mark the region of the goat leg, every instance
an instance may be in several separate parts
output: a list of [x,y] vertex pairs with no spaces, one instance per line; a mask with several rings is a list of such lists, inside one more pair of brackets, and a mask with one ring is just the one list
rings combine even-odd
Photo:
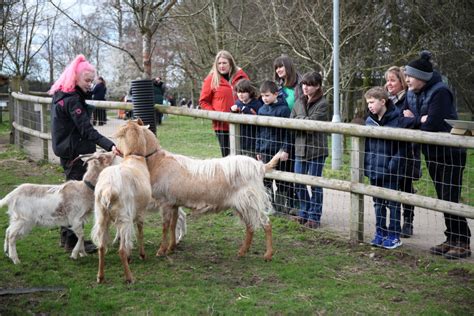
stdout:
[[18,256],[16,246],[16,242],[19,236],[27,234],[26,233],[25,229],[22,233],[21,228],[27,227],[24,223],[18,222],[12,222],[7,229],[5,235],[4,250],[8,257],[12,260],[14,264],[19,264],[20,260]]
[[265,232],[266,246],[266,251],[264,255],[264,260],[267,261],[271,261],[272,259],[273,252],[272,239],[272,227],[271,223],[268,224],[263,226],[264,232]]
[[178,217],[178,208],[177,208],[173,211],[170,225],[170,244],[168,245],[167,252],[168,255],[172,253],[176,247],[176,229]]
[[139,253],[141,259],[143,260],[147,257],[146,256],[144,248],[144,244],[143,225],[144,225],[142,220],[138,220],[137,222],[138,238],[137,236],[138,241]]
[[254,232],[252,228],[248,225],[246,227],[246,234],[245,239],[240,249],[238,254],[240,258],[246,254],[250,247],[253,239]]
[[105,247],[102,246],[98,248],[99,262],[99,267],[97,277],[97,283],[104,283],[104,277],[105,253]]
[[19,264],[20,262],[17,252],[16,247],[16,235],[13,234],[7,229],[5,240],[4,248],[5,252],[9,258],[13,261],[14,264]]
[[127,284],[133,283],[133,279],[131,271],[129,267],[129,261],[128,263],[129,257],[127,251],[121,246],[119,250],[119,255],[124,269],[125,279]]
[[70,258],[76,260],[78,256],[78,254],[82,257],[88,255],[85,253],[84,244],[84,236],[82,227],[82,223],[81,222],[78,226],[72,227],[72,231],[74,232],[78,239],[76,244],[72,251]]
[[162,232],[162,241],[159,249],[156,254],[156,256],[162,256],[166,255],[166,251],[168,247],[167,236],[169,228],[169,220],[166,220],[164,216],[163,215]]

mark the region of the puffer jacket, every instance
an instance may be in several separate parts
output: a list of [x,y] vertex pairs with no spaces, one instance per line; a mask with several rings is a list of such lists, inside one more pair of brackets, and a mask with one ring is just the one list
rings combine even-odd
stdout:
[[[237,99],[236,95],[233,91],[233,87],[240,79],[249,79],[246,73],[240,68],[233,77],[228,81],[221,76],[219,86],[215,89],[211,89],[212,73],[207,76],[204,80],[199,101],[200,109],[211,111],[230,112],[231,107]],[[212,121],[214,131],[229,131],[229,123],[218,121]]]
[[94,128],[90,122],[90,113],[92,108],[86,104],[86,95],[78,86],[74,92],[68,93],[57,91],[53,96],[51,112],[51,123],[52,147],[56,156],[66,159],[72,159],[81,154],[86,154],[96,152],[96,144],[109,152],[115,144],[102,135]]
[[[263,126],[259,126],[257,130],[257,136],[255,152],[258,154],[274,155],[281,149],[288,153],[290,152],[292,145],[290,131],[284,128],[279,128]],[[276,102],[270,105],[264,104],[259,110],[257,114],[261,116],[267,116],[289,118],[290,116],[290,110],[285,100],[279,97]]]
[[[379,181],[397,183],[400,176],[405,174],[406,163],[407,143],[402,141],[391,140],[375,138],[367,138],[365,146],[364,173],[369,179]],[[390,100],[388,104],[386,113],[379,122],[377,115],[370,113],[366,120],[366,125],[369,126],[399,127],[400,110],[393,105]]]
[[[295,133],[295,156],[309,160],[310,160],[323,156],[328,156],[328,134],[320,132],[303,131],[297,130]],[[324,96],[320,97],[317,101],[306,104],[302,99],[297,100],[289,118],[308,120],[329,121],[329,109],[328,104]]]
[[[405,102],[404,109],[410,109],[414,114],[415,118],[403,118],[403,127],[418,128],[425,131],[434,132],[450,132],[451,127],[444,119],[453,119],[457,121],[458,117],[454,101],[454,97],[448,86],[442,80],[441,76],[438,72],[434,72],[432,77],[419,92],[408,91]],[[448,164],[457,162],[461,156],[465,155],[466,150],[462,148],[446,146],[426,144],[422,144],[421,147],[426,159],[440,162],[444,161]],[[421,116],[427,115],[427,121],[421,124]]]
[[[242,124],[240,132],[241,135],[240,140],[241,148],[244,150],[253,152],[255,150],[255,146],[257,134],[257,126],[255,125]],[[238,113],[252,115],[257,115],[258,111],[263,104],[260,99],[252,99],[249,103],[245,104],[238,99],[235,104],[237,105],[238,109]]]

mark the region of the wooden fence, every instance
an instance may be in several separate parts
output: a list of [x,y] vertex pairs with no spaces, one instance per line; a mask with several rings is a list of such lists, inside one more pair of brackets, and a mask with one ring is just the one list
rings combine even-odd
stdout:
[[[267,174],[267,178],[349,192],[351,196],[350,227],[350,238],[354,241],[363,241],[364,195],[386,199],[429,209],[439,212],[444,212],[469,218],[474,218],[474,207],[466,204],[449,202],[429,197],[397,191],[369,185],[363,183],[365,137],[397,140],[428,144],[451,146],[470,149],[474,148],[474,137],[454,135],[443,133],[432,133],[414,130],[364,126],[353,124],[303,120],[298,120],[252,115],[242,115],[170,106],[154,105],[162,113],[214,120],[226,121],[230,123],[230,138],[231,153],[236,154],[239,147],[239,136],[240,124],[252,124],[260,126],[285,127],[290,129],[342,134],[351,137],[351,158],[350,163],[351,177],[350,181],[325,178],[278,171],[274,171]],[[50,138],[48,121],[45,116],[51,103],[51,98],[35,96],[17,93],[12,93],[13,103],[11,111],[13,115],[12,125],[15,135],[15,143],[19,145],[21,133],[38,137],[43,140],[43,149],[45,160],[48,156],[48,142]],[[101,108],[131,110],[133,104],[122,102],[94,101],[87,102]],[[32,124],[32,119],[22,120],[20,107],[35,106],[41,114],[37,117],[39,124]],[[22,124],[23,121],[29,122],[29,125]]]

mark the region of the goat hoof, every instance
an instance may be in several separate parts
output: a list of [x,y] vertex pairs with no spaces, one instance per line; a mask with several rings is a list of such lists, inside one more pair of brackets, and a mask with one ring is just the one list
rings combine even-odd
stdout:
[[268,262],[268,261],[272,261],[272,254],[265,254],[264,256],[264,260]]
[[103,284],[105,280],[104,277],[97,277],[97,283],[99,284]]
[[141,260],[145,260],[146,259],[146,255],[144,254],[140,254],[140,258]]
[[166,255],[166,250],[160,248],[157,252],[156,255],[156,257],[161,257]]
[[134,282],[134,280],[132,279],[126,279],[125,282],[127,285],[133,284]]
[[240,251],[239,249],[238,256],[239,257],[244,257],[245,256],[247,251],[241,249]]

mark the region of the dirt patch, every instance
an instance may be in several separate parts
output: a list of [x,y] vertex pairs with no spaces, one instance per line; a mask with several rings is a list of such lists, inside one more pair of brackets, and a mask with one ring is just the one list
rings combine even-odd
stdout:
[[457,268],[448,272],[448,275],[459,279],[459,281],[470,283],[472,280],[474,276],[471,272],[466,269],[462,268]]

